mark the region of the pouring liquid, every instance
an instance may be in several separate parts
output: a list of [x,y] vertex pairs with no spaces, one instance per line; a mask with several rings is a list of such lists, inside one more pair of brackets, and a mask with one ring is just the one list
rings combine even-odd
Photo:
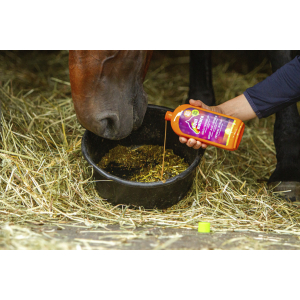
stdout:
[[162,168],[161,175],[161,181],[164,183],[167,181],[163,180],[164,166],[165,154],[166,140],[167,124],[167,120],[165,120],[165,130],[164,143],[163,158]]

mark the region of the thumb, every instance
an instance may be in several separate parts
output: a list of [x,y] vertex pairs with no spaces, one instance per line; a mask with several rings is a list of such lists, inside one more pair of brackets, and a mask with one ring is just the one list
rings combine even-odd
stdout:
[[213,111],[213,107],[208,106],[205,104],[200,100],[198,100],[190,99],[189,101],[190,105],[191,105],[204,108],[204,109],[211,110]]

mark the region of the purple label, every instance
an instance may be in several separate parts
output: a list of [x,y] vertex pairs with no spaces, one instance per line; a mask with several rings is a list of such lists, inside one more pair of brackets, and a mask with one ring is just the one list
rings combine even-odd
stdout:
[[188,108],[181,113],[179,121],[179,127],[182,132],[189,135],[209,141],[224,145],[228,144],[232,128],[235,123],[235,120],[204,111],[193,108]]

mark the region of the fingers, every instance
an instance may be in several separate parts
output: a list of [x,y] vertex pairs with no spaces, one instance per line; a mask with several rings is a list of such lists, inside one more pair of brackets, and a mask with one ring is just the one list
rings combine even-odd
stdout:
[[197,149],[201,148],[202,144],[201,142],[197,141],[196,142],[193,147],[193,149],[197,150]]
[[204,143],[202,143],[199,141],[197,141],[193,139],[189,139],[187,143],[187,146],[192,147],[192,148],[198,150],[196,149],[200,149],[203,144]]
[[179,141],[182,143],[187,143],[188,139],[184,137],[179,137]]
[[197,145],[197,141],[194,139],[190,138],[187,142],[188,143],[186,143],[188,147],[195,147],[193,146]]
[[195,141],[197,140],[190,138],[192,139],[188,139],[184,137],[179,137],[179,141],[182,143],[186,143],[187,146],[196,149],[196,150],[201,148],[201,146],[204,150],[205,149],[207,148],[207,144],[205,144],[199,141]]
[[208,145],[203,143],[202,142],[201,147],[204,149],[206,149]]

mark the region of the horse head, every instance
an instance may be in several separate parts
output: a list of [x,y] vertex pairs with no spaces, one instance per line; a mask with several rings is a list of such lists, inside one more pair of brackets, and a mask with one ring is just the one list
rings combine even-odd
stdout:
[[115,140],[124,138],[141,125],[147,108],[147,96],[143,88],[143,82],[151,59],[152,51],[120,51],[116,50],[108,51],[73,51],[69,51],[69,68],[72,97],[77,117],[82,126],[99,136]]

